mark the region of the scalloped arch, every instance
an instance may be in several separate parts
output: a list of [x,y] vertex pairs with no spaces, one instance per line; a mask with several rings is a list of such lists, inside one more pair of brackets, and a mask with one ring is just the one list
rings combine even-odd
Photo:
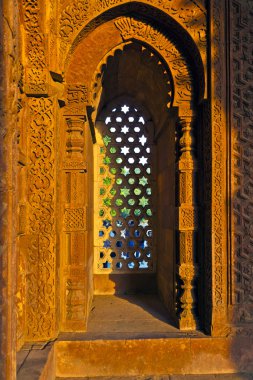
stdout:
[[[103,57],[98,66],[94,74],[92,83],[93,87],[91,90],[92,94],[91,102],[93,103],[93,107],[99,114],[98,104],[100,101],[100,96],[102,91],[101,80],[109,65],[108,61],[111,58],[115,58],[116,55],[123,53],[125,49],[133,45],[133,41],[128,41],[114,47]],[[156,65],[160,73],[160,77],[162,77],[162,82],[166,85],[167,89],[167,106],[170,107],[173,105],[174,91],[174,87],[172,75],[169,68],[166,64],[162,59],[156,52],[153,52],[138,41],[138,45],[142,50],[142,52],[146,52],[146,58],[148,63],[152,61],[154,66]]]
[[[122,1],[120,4],[115,0],[113,6],[103,7],[103,12],[94,17],[94,9],[89,11],[89,6],[85,7],[84,2],[79,11],[79,17],[75,24],[69,24],[63,21],[63,13],[61,17],[62,32],[61,61],[66,61],[66,66],[75,48],[80,42],[84,38],[97,27],[106,22],[118,18],[123,18],[132,20],[136,20],[136,24],[139,22],[146,25],[153,30],[152,40],[156,34],[159,35],[159,40],[167,38],[171,48],[173,49],[174,59],[171,60],[170,65],[174,64],[176,71],[180,71],[180,73],[175,73],[180,90],[178,93],[178,106],[185,99],[194,93],[193,89],[191,77],[195,77],[194,85],[196,98],[200,101],[203,99],[205,91],[205,69],[203,61],[203,44],[205,44],[200,37],[198,49],[192,37],[182,25],[158,6],[153,4],[148,4],[141,1],[127,2]],[[68,16],[65,20],[76,19],[72,16],[75,14],[74,9],[75,5],[73,4],[71,9],[65,12]],[[161,47],[152,45],[150,39],[149,44],[163,56]],[[123,16],[133,13],[139,16],[136,18]],[[139,35],[136,39],[140,39],[145,42],[143,36]],[[175,8],[171,15],[178,15]],[[135,25],[131,21],[128,26],[131,24],[132,30]],[[86,13],[86,17],[82,17],[82,11]],[[184,89],[181,88],[184,81]],[[184,4],[180,3],[181,9]],[[195,34],[199,34],[196,29]],[[158,44],[161,42],[156,39]],[[159,25],[156,24],[159,19]],[[179,69],[178,62],[181,66]],[[179,4],[180,2],[174,1]]]

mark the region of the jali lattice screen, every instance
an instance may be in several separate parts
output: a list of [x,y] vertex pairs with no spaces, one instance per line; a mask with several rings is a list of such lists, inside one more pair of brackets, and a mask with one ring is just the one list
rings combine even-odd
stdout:
[[154,238],[153,234],[154,206],[154,185],[153,168],[154,148],[152,144],[152,123],[147,121],[144,113],[139,107],[123,103],[118,106],[110,108],[101,121],[96,123],[96,129],[97,142],[95,150],[95,213],[94,217],[95,223],[94,233],[95,249],[95,273],[120,273],[153,272],[155,268],[154,261]]

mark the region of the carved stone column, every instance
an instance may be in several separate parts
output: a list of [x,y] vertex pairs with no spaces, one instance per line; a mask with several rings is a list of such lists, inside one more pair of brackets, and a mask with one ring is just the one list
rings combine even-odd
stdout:
[[197,273],[197,266],[195,260],[195,254],[197,223],[197,210],[195,200],[195,181],[197,166],[193,151],[192,122],[192,117],[189,114],[185,117],[180,117],[181,135],[179,142],[179,157],[177,165],[179,194],[178,197],[178,224],[177,226],[179,239],[178,273],[181,283],[182,290],[179,302],[180,303],[179,328],[183,330],[191,330],[196,329],[197,325],[196,316],[194,312],[195,306],[194,283]]
[[62,223],[61,234],[61,276],[62,280],[61,287],[62,297],[61,301],[62,325],[61,330],[68,331],[85,331],[87,322],[88,288],[89,279],[87,275],[87,247],[88,243],[87,222],[87,206],[88,202],[87,191],[87,184],[86,137],[87,133],[85,112],[86,100],[86,90],[84,86],[78,85],[67,85],[66,106],[64,109],[63,121],[61,135],[61,186],[60,191]]

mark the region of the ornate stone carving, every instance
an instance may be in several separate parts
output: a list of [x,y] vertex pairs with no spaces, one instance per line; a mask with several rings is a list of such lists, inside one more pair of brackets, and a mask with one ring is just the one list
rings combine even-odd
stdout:
[[67,160],[65,161],[63,161],[63,168],[66,169],[77,169],[81,170],[80,169],[85,171],[87,170],[87,166],[86,162],[82,161],[78,160],[80,161]]
[[175,45],[168,37],[157,30],[151,25],[129,17],[121,17],[115,21],[115,25],[120,31],[123,39],[127,40],[135,38],[151,45],[162,55],[167,62],[171,71],[175,86],[175,91],[174,104],[178,105],[189,102],[193,93],[193,89],[192,82],[188,67],[184,58]]
[[225,196],[224,184],[226,181],[225,153],[226,151],[224,137],[226,134],[225,109],[225,90],[223,74],[224,64],[220,53],[223,48],[224,35],[221,32],[224,21],[225,10],[218,0],[211,2],[212,28],[211,34],[212,48],[212,65],[213,67],[212,80],[213,91],[211,111],[212,119],[212,141],[214,142],[212,148],[212,229],[212,266],[213,312],[212,311],[214,328],[213,333],[216,334],[215,329],[219,335],[225,324],[226,316],[226,285],[227,281],[226,276],[227,271],[226,268],[226,217],[226,210],[224,198]]
[[88,12],[89,2],[88,0],[77,0],[66,6],[66,7],[63,11],[60,18],[60,33],[61,37],[67,37],[73,33],[76,29],[84,23],[88,16]]
[[67,131],[66,150],[70,159],[78,160],[82,161],[83,157],[84,139],[83,135],[84,129],[83,131],[84,125],[84,118],[82,117],[72,117],[66,119],[67,125]]
[[180,322],[179,320],[180,329],[185,330],[191,330],[196,329],[197,326],[195,314],[195,298],[193,282],[197,274],[197,269],[196,265],[197,264],[193,265],[189,263],[184,263],[179,266],[178,271],[180,278],[183,283],[182,287],[183,293],[180,300],[182,307],[182,311],[180,315]]
[[26,326],[26,339],[35,340],[50,339],[55,331],[55,232],[55,158],[54,121],[54,101],[49,98],[31,98],[28,102],[28,108],[30,123],[28,131],[29,137],[29,157],[30,161],[28,177],[29,189],[28,193],[29,209],[29,232],[27,258],[27,304],[26,317],[27,321]]
[[77,230],[85,230],[86,228],[86,209],[84,208],[75,208],[71,209],[65,209],[64,222],[65,229],[68,231]]
[[192,118],[188,115],[181,119],[182,135],[179,141],[180,149],[180,154],[177,165],[179,189],[178,225],[179,237],[179,258],[178,273],[180,278],[183,283],[182,288],[183,292],[180,298],[181,310],[179,320],[179,328],[186,330],[196,329],[197,325],[197,319],[195,313],[195,308],[194,281],[197,274],[197,266],[195,260],[195,244],[197,225],[197,211],[195,201],[195,191],[196,163],[193,153],[192,122]]
[[80,321],[85,321],[85,309],[83,305],[84,305],[85,299],[85,281],[78,277],[79,278],[72,278],[67,280],[66,285],[66,320],[71,322],[76,321],[79,325]]
[[[164,11],[168,14],[173,16],[184,28],[188,29],[194,39],[201,49],[206,47],[206,12],[205,5],[193,0],[178,1],[174,0],[142,0],[137,2],[139,3],[134,5],[135,10],[141,5],[150,4]],[[96,0],[90,3],[86,0],[85,1],[75,0],[75,1],[67,5],[63,8],[60,20],[60,35],[64,38],[70,39],[71,35],[77,32],[79,28],[83,26],[86,20],[93,18],[99,14],[120,4],[128,4],[130,0]]]
[[[188,206],[190,205],[184,206],[184,205],[178,208],[178,229],[181,230],[181,229],[185,230],[190,229],[188,230],[193,230],[197,229],[197,212],[194,208],[193,206]],[[185,190],[189,193],[191,185],[192,185],[192,178],[188,178],[188,182],[183,183],[181,182],[182,187],[185,186]],[[189,182],[190,186],[187,186]]]
[[67,115],[79,115],[84,113],[85,111],[85,105],[87,105],[88,101],[88,90],[87,86],[83,85],[73,84],[72,85],[68,85],[66,89],[66,106],[64,109],[64,114]]
[[63,119],[65,130],[65,144],[63,144],[63,151],[61,164],[62,168],[62,179],[64,184],[64,188],[61,207],[63,215],[62,238],[62,265],[61,269],[62,273],[62,304],[63,316],[62,323],[65,331],[85,331],[87,322],[87,290],[85,286],[85,282],[86,274],[83,267],[85,265],[87,238],[86,230],[87,228],[87,210],[85,202],[86,193],[85,180],[87,166],[84,157],[86,157],[85,144],[85,124],[86,116],[84,116],[88,93],[86,85],[77,84],[67,85],[66,98],[66,106],[63,111],[64,115]]
[[23,0],[22,4],[23,6],[23,11],[24,27],[26,32],[25,45],[26,52],[25,75],[25,82],[24,89],[27,94],[47,94],[47,88],[46,53],[45,37],[41,27],[41,19],[40,15],[41,9],[40,0]]
[[232,95],[233,99],[232,120],[233,131],[232,138],[232,163],[233,177],[232,192],[233,238],[233,252],[234,260],[233,267],[234,271],[233,276],[233,303],[238,305],[233,316],[233,320],[240,323],[253,321],[253,278],[252,274],[253,262],[253,231],[252,227],[253,207],[253,180],[252,159],[253,153],[252,144],[253,132],[252,128],[253,118],[253,94],[252,81],[253,77],[252,64],[252,51],[253,41],[252,36],[253,30],[252,21],[253,11],[252,2],[248,2],[237,0],[232,2],[232,32],[233,50],[232,55],[233,69],[231,81],[232,85]]

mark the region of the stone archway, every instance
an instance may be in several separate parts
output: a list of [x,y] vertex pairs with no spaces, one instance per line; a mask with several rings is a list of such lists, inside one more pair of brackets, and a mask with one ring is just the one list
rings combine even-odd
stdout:
[[[115,42],[111,41],[104,41],[103,50],[100,54],[102,60],[104,55],[110,57],[109,49],[122,45],[122,38],[125,43],[136,41],[150,47],[164,62],[173,79],[173,97],[168,98],[165,104],[164,115],[167,113],[166,108],[168,103],[178,107],[178,114],[182,127],[179,133],[181,137],[179,143],[180,149],[177,166],[179,189],[178,206],[175,210],[177,217],[178,243],[179,249],[177,272],[182,282],[184,291],[180,302],[182,309],[180,320],[180,326],[184,329],[196,329],[196,320],[193,311],[194,306],[193,283],[196,273],[195,237],[197,228],[197,213],[195,201],[195,177],[196,167],[193,155],[192,126],[196,111],[196,91],[192,82],[191,73],[191,68],[183,54],[178,49],[176,45],[167,34],[155,29],[153,25],[132,17],[119,17],[116,21],[112,20],[100,26],[94,31],[95,35],[91,34],[84,38],[77,47],[68,65],[66,76],[66,82],[69,87],[69,94],[74,91],[80,94],[85,91],[85,86],[81,89],[80,84],[76,86],[75,82],[79,83],[85,80],[91,81],[94,76],[94,69],[87,67],[88,62],[81,52],[85,50],[86,42],[100,33],[111,30]],[[96,106],[98,101],[95,97],[91,101],[91,90],[86,88],[87,97],[82,106],[80,97],[76,102],[77,110],[76,112],[70,102],[64,110],[66,120],[75,120],[80,112],[80,107],[83,107],[84,118],[87,117],[86,130],[91,129],[91,133],[94,138],[94,124],[98,110]],[[102,82],[97,82],[97,74],[95,94],[97,94],[98,88],[103,86]],[[90,99],[93,108],[92,113],[87,103]],[[74,134],[72,140],[76,139],[76,133],[74,128]],[[79,132],[79,138],[82,134],[81,128]],[[164,119],[159,127],[163,127]],[[92,289],[91,281],[88,288]],[[63,288],[66,289],[66,279]],[[69,287],[67,292],[73,292]],[[79,68],[75,65],[79,61]],[[90,259],[89,260],[89,268],[91,268]],[[89,66],[94,66],[92,61]],[[88,106],[86,111],[84,105]],[[66,294],[64,289],[62,294]],[[86,276],[90,279],[90,275]]]
[[[186,253],[180,257],[178,271],[186,291],[181,299],[185,313],[181,314],[185,319],[184,329],[193,324],[192,318],[192,281],[196,273],[194,266],[184,265],[193,251],[192,247],[197,223],[193,181],[196,167],[193,152],[196,147],[192,138],[193,125],[200,126],[199,107],[207,88],[205,80],[206,43],[202,32],[206,30],[205,13],[193,1],[190,8],[187,2],[171,4],[167,7],[159,1],[151,6],[145,1],[100,2],[98,9],[76,2],[63,8],[59,21],[60,45],[54,45],[50,39],[50,80],[45,84],[45,55],[41,54],[41,63],[33,59],[37,49],[43,49],[44,37],[40,32],[42,27],[37,21],[32,25],[27,16],[30,12],[37,15],[39,7],[26,4],[24,11],[25,19],[26,47],[30,52],[25,70],[25,92],[30,98],[25,113],[31,125],[27,138],[32,135],[33,124],[40,125],[43,115],[47,115],[42,124],[48,122],[51,129],[52,154],[50,158],[52,176],[48,190],[51,196],[49,204],[37,197],[29,199],[28,216],[38,209],[42,210],[45,205],[50,206],[46,225],[52,228],[52,234],[48,235],[48,227],[40,239],[50,240],[49,249],[34,236],[31,222],[22,236],[24,249],[28,252],[28,263],[27,273],[33,274],[26,278],[28,292],[20,302],[20,311],[25,303],[27,321],[31,321],[25,335],[30,340],[40,340],[43,325],[43,337],[53,336],[59,330],[77,331],[85,329],[92,293],[90,285],[91,281],[88,268],[92,267],[92,262],[84,255],[72,257],[71,250],[86,252],[92,245],[89,219],[92,196],[89,189],[92,156],[91,147],[99,96],[93,98],[95,84],[99,88],[102,82],[93,76],[100,72],[99,63],[106,60],[111,50],[133,41],[137,41],[154,51],[167,66],[173,77],[173,106],[177,107],[180,127],[180,151],[178,163],[179,193],[177,209],[180,251]],[[210,319],[225,313],[225,269],[221,263],[221,247],[225,247],[224,234],[225,222],[222,218],[220,198],[209,187],[208,210],[205,216],[208,220],[204,245],[207,264],[203,282],[209,292],[206,309],[209,316],[207,330],[211,327]],[[210,172],[210,186],[219,186],[217,177],[224,176],[224,171],[219,169],[220,144],[213,147],[213,140],[208,140],[209,151],[208,158],[214,152],[217,164],[214,168],[207,165]],[[28,157],[32,156],[37,169],[42,156],[37,157],[35,146],[29,146]],[[198,23],[194,21],[194,29],[189,22],[193,11],[199,18]],[[43,259],[34,262],[34,251],[39,258],[46,253],[47,262]],[[69,246],[71,265],[67,264],[65,252]],[[78,197],[79,186],[86,189],[85,196]],[[27,169],[28,187],[32,184],[32,177]],[[41,212],[38,221],[43,224],[46,215]],[[204,125],[209,126],[210,118],[207,113]],[[35,272],[40,274],[38,281],[33,281]],[[213,281],[216,281],[215,292],[211,294]],[[56,177],[63,188],[56,188]],[[45,309],[51,315],[50,322],[46,317]],[[44,176],[43,170],[39,169],[38,176]],[[59,124],[61,140],[57,140]],[[212,309],[213,297],[215,301],[215,313]],[[37,104],[36,113],[30,105]],[[36,39],[33,38],[33,27],[36,31]],[[60,71],[66,72],[63,81]],[[215,233],[216,239],[211,242],[211,238]],[[49,277],[52,284],[46,286]],[[76,202],[67,202],[72,197]],[[61,301],[55,302],[58,294]],[[103,45],[92,42],[103,41]],[[211,260],[216,262],[211,268]],[[101,39],[97,41],[100,31]],[[184,17],[180,16],[183,9]]]

